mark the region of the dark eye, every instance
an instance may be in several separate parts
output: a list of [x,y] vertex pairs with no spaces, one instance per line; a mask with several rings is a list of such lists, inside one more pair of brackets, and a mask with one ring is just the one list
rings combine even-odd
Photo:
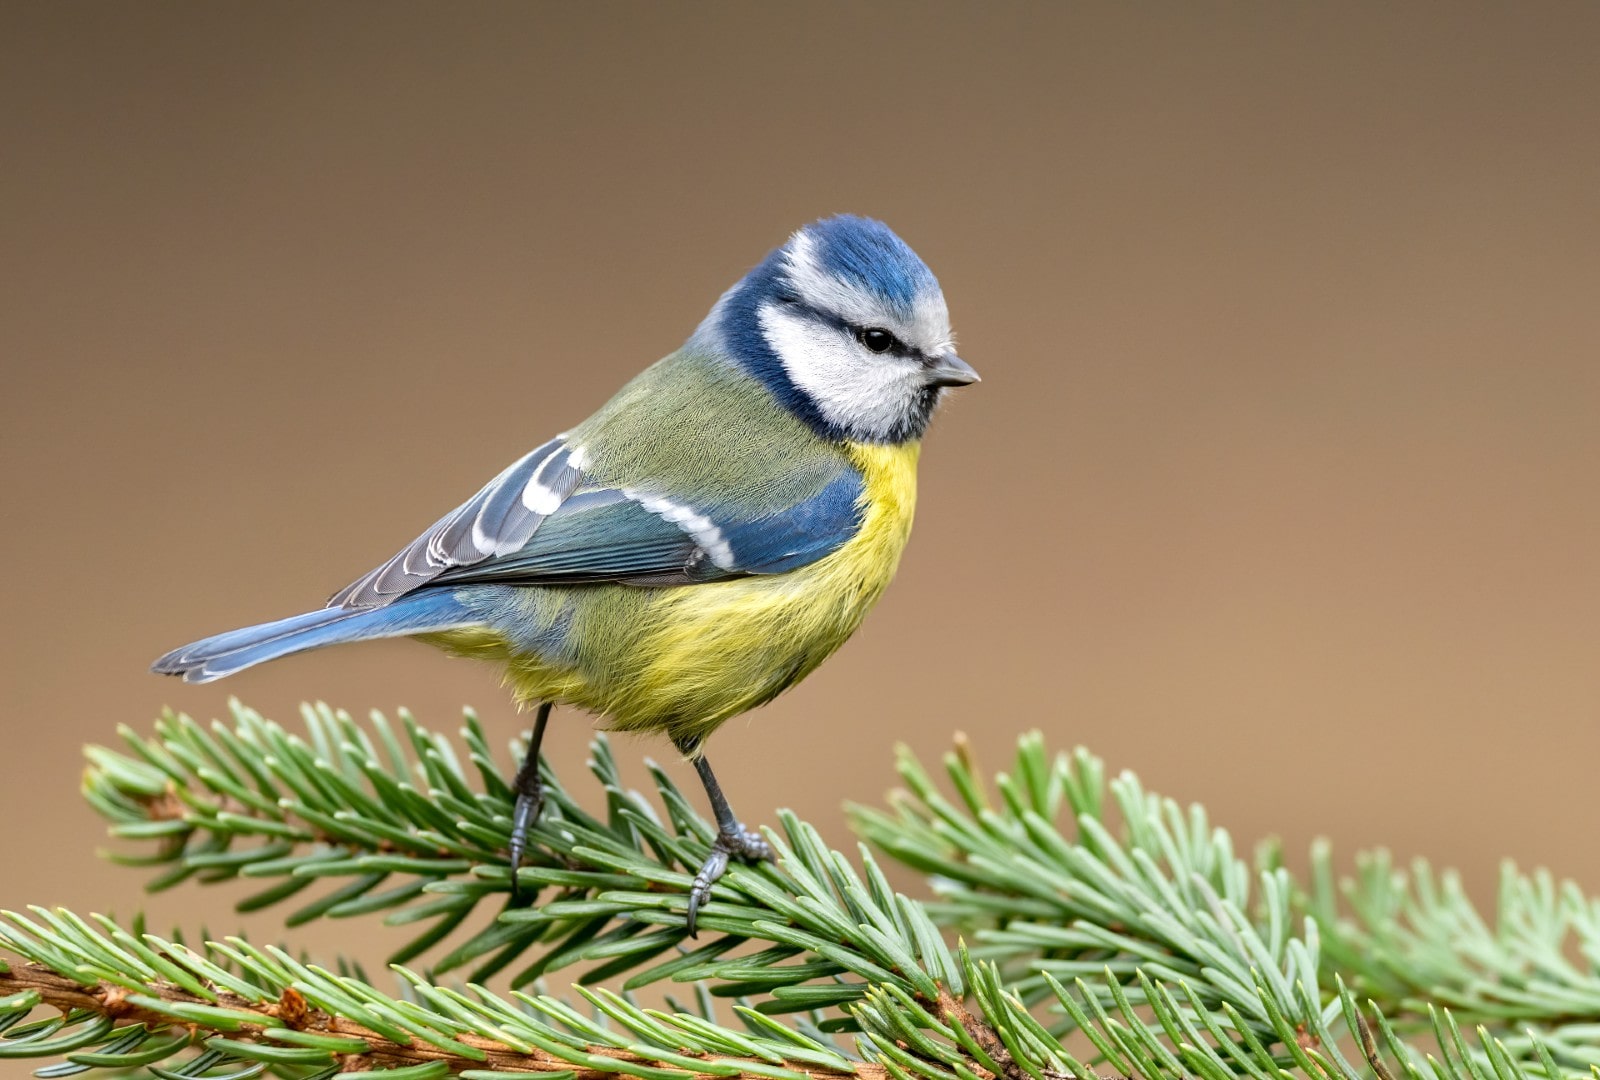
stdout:
[[896,347],[899,343],[892,333],[882,328],[862,328],[857,331],[857,338],[869,351],[880,354],[887,352]]

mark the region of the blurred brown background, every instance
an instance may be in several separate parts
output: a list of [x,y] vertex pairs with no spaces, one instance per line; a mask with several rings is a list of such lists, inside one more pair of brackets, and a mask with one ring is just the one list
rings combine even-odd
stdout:
[[[1275,831],[1298,853],[1317,834],[1460,865],[1483,896],[1503,854],[1600,888],[1596,824],[1600,506],[1600,9],[1592,5],[1168,5],[420,5],[34,4],[0,12],[0,432],[5,507],[0,907],[39,903],[132,912],[142,879],[96,861],[102,829],[75,794],[81,745],[148,722],[164,702],[208,718],[233,694],[285,720],[304,697],[361,709],[405,704],[445,728],[471,702],[507,737],[514,719],[492,673],[401,641],[316,653],[198,689],[145,674],[152,657],[197,636],[307,608],[388,554],[523,451],[584,416],[636,370],[678,344],[720,292],[800,222],[843,209],[885,218],[943,280],[963,347],[986,381],[954,399],[928,441],[917,532],[895,587],[855,641],[792,695],[723,729],[711,750],[737,808],[753,823],[791,805],[843,843],[842,800],[876,800],[891,783],[896,741],[935,755],[962,728],[997,765],[1017,732],[1039,726],[1061,747],[1081,741],[1162,792],[1202,801],[1246,842]],[[157,897],[151,921],[232,930],[231,888]],[[297,935],[377,957],[391,938],[366,921]],[[590,721],[561,713],[550,750],[577,772]]]

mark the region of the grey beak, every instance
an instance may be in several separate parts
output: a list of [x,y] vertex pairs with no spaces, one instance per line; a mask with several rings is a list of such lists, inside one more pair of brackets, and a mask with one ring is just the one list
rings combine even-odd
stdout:
[[976,370],[956,355],[952,353],[933,360],[926,372],[929,385],[954,387],[968,385],[982,381]]

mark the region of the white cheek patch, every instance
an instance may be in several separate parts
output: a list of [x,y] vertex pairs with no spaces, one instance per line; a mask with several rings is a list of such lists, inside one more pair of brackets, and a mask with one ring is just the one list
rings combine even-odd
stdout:
[[866,354],[846,332],[774,303],[761,306],[759,316],[764,335],[782,363],[792,383],[809,397],[827,422],[856,436],[868,439],[888,438],[914,420],[924,381],[917,361],[901,357]]

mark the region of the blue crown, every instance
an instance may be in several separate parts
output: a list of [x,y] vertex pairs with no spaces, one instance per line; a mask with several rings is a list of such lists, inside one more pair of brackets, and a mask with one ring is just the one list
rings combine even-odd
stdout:
[[841,280],[870,292],[896,308],[908,310],[917,296],[939,291],[938,280],[915,252],[886,225],[877,220],[850,215],[841,215],[820,220],[801,231],[812,238],[820,265]]

